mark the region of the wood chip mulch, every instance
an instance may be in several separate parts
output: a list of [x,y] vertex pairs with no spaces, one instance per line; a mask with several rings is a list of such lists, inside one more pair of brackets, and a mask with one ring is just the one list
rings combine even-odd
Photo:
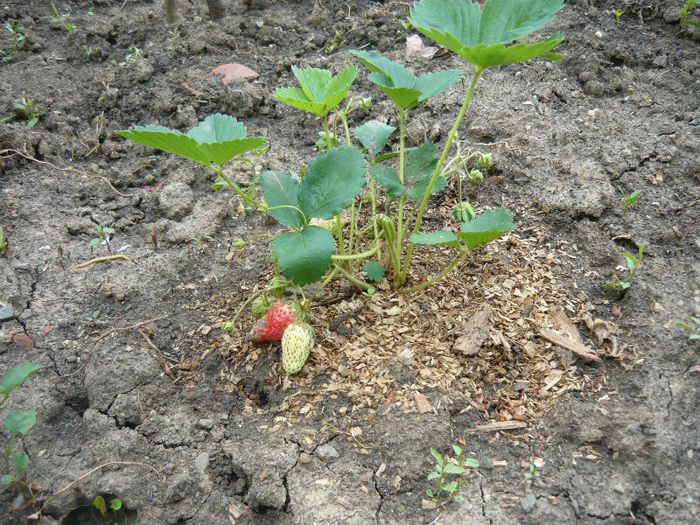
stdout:
[[[199,336],[202,355],[217,351],[223,354],[226,366],[218,379],[224,390],[240,391],[238,385],[245,376],[258,375],[270,389],[281,389],[289,394],[275,409],[279,415],[309,417],[326,401],[343,397],[350,401],[353,418],[393,409],[414,412],[437,411],[444,403],[461,412],[475,411],[479,421],[475,429],[493,431],[523,428],[535,422],[563,396],[572,391],[585,396],[600,390],[604,382],[599,366],[584,364],[616,355],[615,325],[606,321],[590,319],[591,306],[584,294],[563,290],[558,277],[567,271],[567,253],[553,253],[544,243],[544,235],[533,228],[506,236],[468,254],[446,278],[431,287],[403,296],[384,284],[375,296],[347,295],[346,282],[339,281],[322,292],[312,309],[317,344],[302,372],[288,377],[281,367],[279,344],[253,345],[244,337],[254,322],[247,311],[238,320],[241,330],[229,335],[207,329],[207,337]],[[207,304],[213,329],[230,319],[256,286],[267,282],[263,279],[245,289],[210,299]],[[448,249],[416,247],[416,271],[408,277],[413,285],[434,275],[450,261]],[[252,399],[246,411],[260,411]],[[202,376],[196,369],[188,377],[191,381]],[[605,326],[603,336],[590,327]]]

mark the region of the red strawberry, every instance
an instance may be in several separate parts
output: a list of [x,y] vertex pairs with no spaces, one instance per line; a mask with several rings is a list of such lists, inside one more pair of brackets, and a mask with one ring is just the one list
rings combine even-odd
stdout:
[[281,301],[275,301],[270,307],[267,313],[257,321],[253,329],[249,335],[249,339],[255,342],[280,341],[286,326],[299,319],[299,313],[293,306]]

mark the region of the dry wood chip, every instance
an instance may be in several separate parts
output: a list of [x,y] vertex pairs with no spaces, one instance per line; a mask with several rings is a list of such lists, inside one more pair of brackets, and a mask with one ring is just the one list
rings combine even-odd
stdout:
[[541,336],[555,344],[556,344],[569,350],[582,358],[598,362],[602,359],[592,350],[581,343],[576,341],[569,337],[545,328],[540,328],[539,332]]
[[505,422],[494,422],[475,426],[476,430],[482,432],[489,432],[507,430],[511,430],[523,428],[527,428],[527,423],[523,422],[515,421],[507,421]]
[[433,411],[433,407],[428,400],[423,394],[416,392],[414,395],[414,400],[416,408],[419,414],[422,414]]
[[489,330],[492,313],[492,307],[487,303],[483,303],[466,323],[463,330],[463,334],[457,339],[452,347],[453,351],[464,354],[468,356],[472,356],[478,353],[488,337]]

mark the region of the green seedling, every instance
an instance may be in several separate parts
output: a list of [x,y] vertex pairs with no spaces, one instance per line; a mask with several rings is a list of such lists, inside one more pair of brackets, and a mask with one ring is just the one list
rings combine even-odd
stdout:
[[99,309],[97,309],[89,316],[84,319],[87,321],[93,322],[97,321],[98,318],[101,312],[101,310]]
[[631,285],[631,281],[641,265],[645,243],[640,243],[637,257],[624,251],[623,254],[626,258],[627,266],[629,271],[629,275],[619,282],[611,282],[605,283],[605,286],[615,287],[625,291],[629,289]]
[[35,126],[39,119],[39,114],[34,107],[34,99],[30,99],[23,97],[20,101],[14,104],[15,108],[23,118],[27,119],[26,129],[31,129]]
[[680,23],[692,25],[697,28],[700,28],[700,22],[691,20],[688,19],[694,14],[696,4],[695,0],[686,0],[684,4],[679,11],[680,15]]
[[130,65],[136,62],[142,55],[142,51],[138,47],[134,46],[130,46],[127,53],[125,57],[125,64]]
[[166,39],[169,43],[174,44],[178,42],[180,37],[180,32],[178,27],[176,27],[168,31],[168,35],[169,35]]
[[624,208],[623,213],[626,213],[633,203],[640,199],[641,195],[641,190],[634,190],[631,194],[627,195],[619,185],[618,188],[623,197]]
[[66,20],[70,20],[70,13],[61,14],[55,4],[54,0],[49,0],[54,14],[50,19],[57,21],[66,32],[70,32],[77,28],[73,23],[66,23]]
[[611,9],[610,13],[614,15],[615,16],[617,21],[619,22],[621,18],[624,13],[624,9],[623,11],[618,11],[614,9]]
[[536,465],[531,464],[528,470],[524,475],[526,479],[530,484],[534,482],[535,480],[541,476],[541,474],[539,470],[534,466]]
[[81,62],[85,63],[89,62],[91,54],[92,54],[92,47],[86,44],[82,44],[84,45],[81,45],[81,50],[83,57]]
[[9,53],[5,53],[4,51],[0,51],[4,55],[0,60],[5,63],[11,62],[15,57],[15,52],[19,50],[19,47],[25,39],[25,37],[19,30],[19,22],[13,20],[9,20],[4,24],[4,28],[8,31],[9,34],[2,37],[8,44]]
[[99,495],[94,498],[93,502],[93,506],[99,511],[103,517],[106,517],[109,511],[112,511],[113,517],[115,524],[117,521],[117,513],[122,507],[122,502],[117,498],[110,499],[108,509],[105,499]]
[[333,38],[327,42],[325,46],[324,45],[324,50],[327,54],[331,54],[339,49],[344,46],[346,42],[343,38],[341,33],[338,31],[336,31]]
[[[22,411],[12,410],[5,415],[3,429],[9,433],[10,437],[5,447],[0,453],[2,460],[2,468],[0,482],[9,483],[21,481],[23,472],[29,464],[29,458],[26,454],[15,449],[15,444],[18,434],[26,435],[36,422],[35,411]],[[29,377],[39,371],[43,367],[30,363],[23,363],[6,372],[0,379],[0,407],[5,403],[11,392]]]
[[454,461],[450,461],[434,449],[431,448],[430,451],[436,462],[435,470],[428,475],[428,481],[438,480],[436,493],[431,489],[426,490],[426,494],[430,497],[437,497],[444,494],[451,500],[458,502],[463,501],[464,497],[457,493],[459,489],[464,483],[463,475],[467,472],[467,467],[472,468],[478,468],[479,464],[478,460],[471,458],[466,458],[462,449],[456,445],[452,445],[453,450],[457,457]]
[[[369,79],[392,101],[398,117],[397,127],[372,119],[351,131],[347,116],[353,111],[370,109],[370,97],[352,96],[342,105],[359,70],[352,64],[335,75],[324,69],[291,67],[299,87],[278,88],[273,95],[277,100],[318,117],[321,129],[320,152],[298,173],[263,171],[246,193],[228,179],[222,169],[223,163],[264,146],[265,138],[245,138],[245,127],[231,116],[214,114],[185,134],[168,128],[149,126],[118,132],[122,136],[152,147],[182,155],[214,170],[220,177],[219,185],[231,187],[249,207],[269,214],[288,229],[277,234],[271,244],[278,276],[288,280],[291,293],[304,295],[303,286],[320,281],[312,299],[334,278],[345,278],[367,293],[381,280],[387,279],[393,287],[406,294],[436,283],[451,271],[468,251],[492,241],[515,229],[511,212],[501,208],[477,214],[459,198],[459,231],[420,231],[429,198],[447,187],[447,177],[467,173],[477,183],[494,161],[488,153],[461,154],[458,144],[458,131],[479,80],[486,69],[539,58],[558,61],[562,56],[551,51],[564,40],[559,32],[544,40],[528,38],[528,43],[512,43],[544,27],[563,6],[563,0],[486,0],[483,5],[469,0],[423,0],[415,3],[408,19],[414,28],[464,59],[473,72],[461,106],[442,149],[429,142],[413,148],[406,147],[406,120],[416,107],[458,85],[465,73],[455,68],[421,76],[374,51],[356,50],[351,52],[369,71]],[[437,275],[417,284],[405,285],[415,244],[438,245],[452,249],[452,258]],[[397,132],[397,148],[385,154],[390,138]]]
[[700,346],[700,319],[699,319],[690,315],[689,319],[694,324],[686,323],[676,323],[676,325],[682,327],[686,329],[690,332],[689,337],[689,341],[698,341]]
[[103,227],[99,225],[94,225],[98,236],[99,237],[93,238],[90,242],[91,251],[94,246],[101,244],[107,245],[107,249],[111,254],[111,234],[115,233],[114,229],[110,227]]
[[6,238],[4,234],[3,228],[0,225],[0,255],[3,255],[7,252],[8,248],[8,243]]

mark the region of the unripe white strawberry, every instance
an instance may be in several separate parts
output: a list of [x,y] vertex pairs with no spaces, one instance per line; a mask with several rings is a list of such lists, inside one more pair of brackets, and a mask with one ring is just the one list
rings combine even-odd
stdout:
[[302,369],[309,355],[314,343],[314,335],[313,330],[310,325],[304,322],[298,321],[288,325],[284,331],[281,342],[282,352],[282,362],[284,370],[289,374],[296,374]]

